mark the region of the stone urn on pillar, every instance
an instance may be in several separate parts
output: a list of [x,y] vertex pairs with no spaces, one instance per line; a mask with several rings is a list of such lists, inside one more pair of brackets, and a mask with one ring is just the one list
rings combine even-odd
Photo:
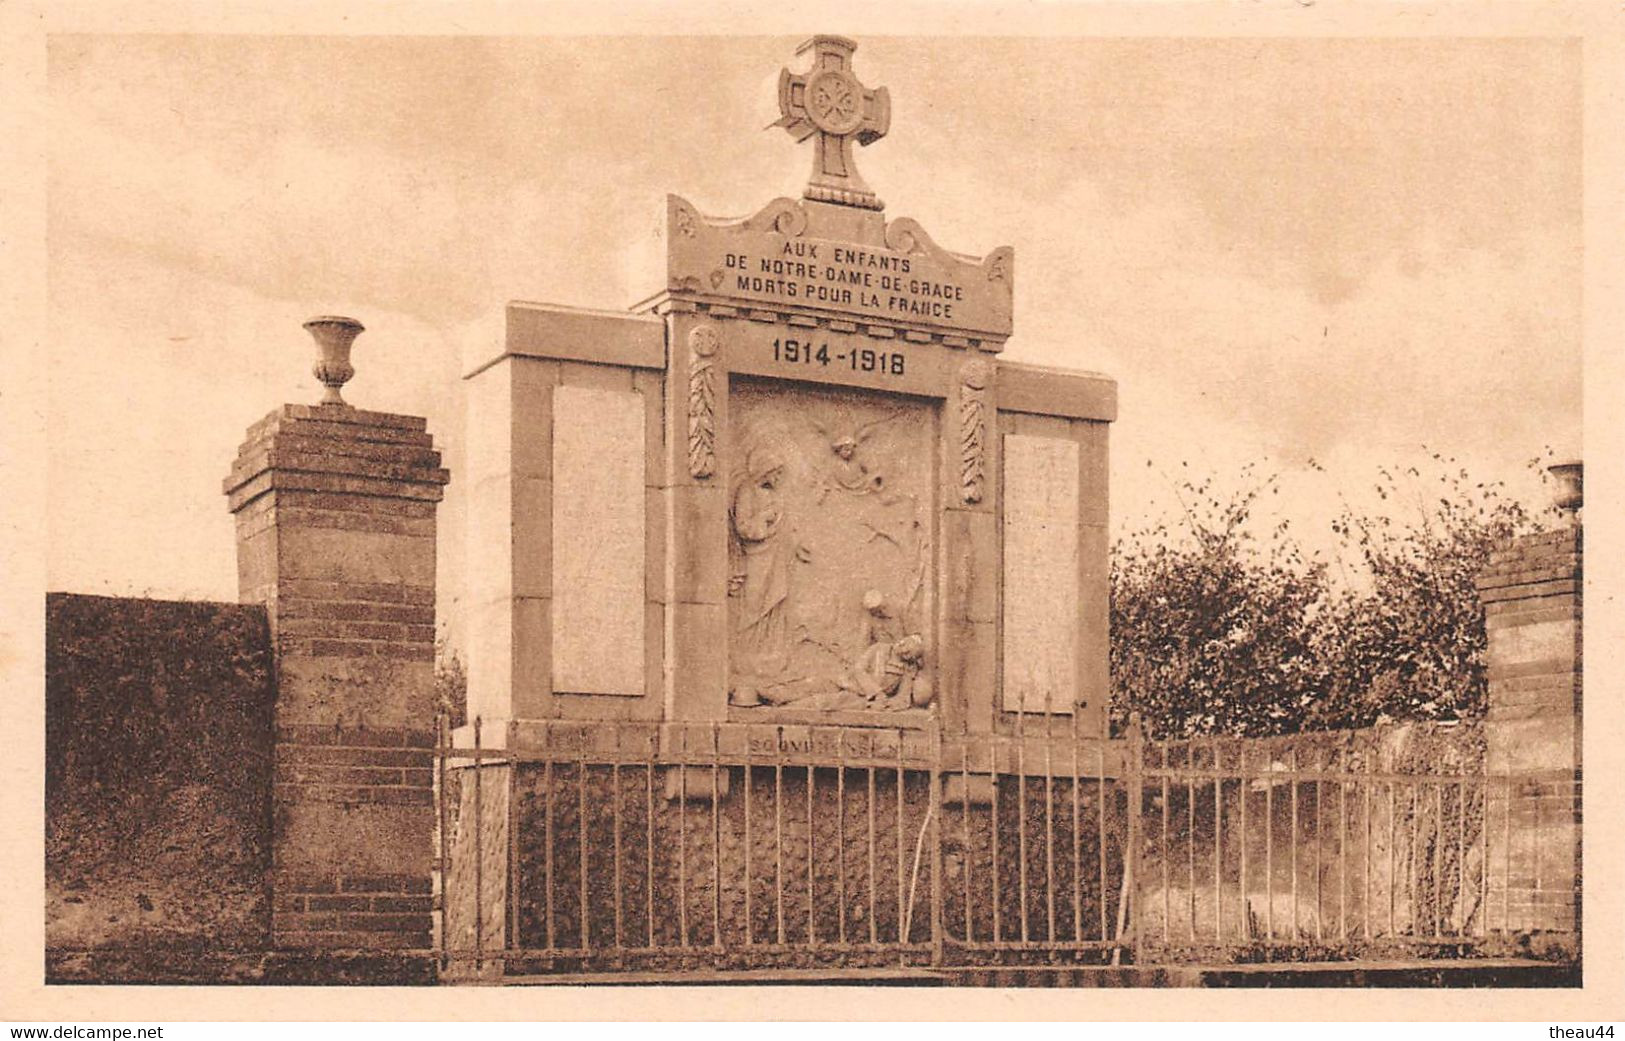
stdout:
[[355,371],[350,362],[350,352],[355,339],[365,328],[357,319],[343,316],[318,316],[303,323],[303,327],[310,332],[318,347],[319,357],[312,370],[317,379],[327,388],[320,404],[346,406],[341,395],[341,387],[354,376]]
[[1554,501],[1558,509],[1564,512],[1571,523],[1578,522],[1579,511],[1583,505],[1583,462],[1576,460],[1552,464],[1547,468],[1554,478],[1557,484],[1554,494]]

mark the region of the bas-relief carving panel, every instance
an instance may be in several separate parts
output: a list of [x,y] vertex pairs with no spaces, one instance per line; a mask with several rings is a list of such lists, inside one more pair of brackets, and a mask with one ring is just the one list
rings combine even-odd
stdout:
[[554,690],[572,693],[639,695],[644,693],[645,562],[645,410],[641,393],[570,386],[554,387],[553,482],[552,643]]
[[1074,440],[1011,434],[1003,438],[1004,490],[1002,705],[1005,711],[1070,712],[1076,684],[1079,631],[1079,446]]
[[926,707],[932,700],[934,606],[933,527],[936,408],[920,399],[739,377],[731,386],[728,461],[730,704],[736,707],[892,711]]

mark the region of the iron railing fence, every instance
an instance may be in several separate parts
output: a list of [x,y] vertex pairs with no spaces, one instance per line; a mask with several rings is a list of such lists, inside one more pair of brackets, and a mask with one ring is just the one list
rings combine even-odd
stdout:
[[1459,955],[1478,953],[1518,931],[1523,891],[1543,889],[1543,876],[1574,878],[1579,787],[1573,772],[1489,772],[1480,741],[1434,742],[1419,752],[1377,730],[1267,740],[1205,739],[1144,743],[1133,776],[1141,786],[1138,817],[1143,834],[1135,931],[1137,958],[1184,962],[1214,957],[1255,960],[1346,958],[1426,951]]
[[1369,732],[1274,739],[1146,740],[1136,723],[1120,741],[1082,734],[1068,718],[1018,719],[991,734],[945,733],[942,725],[882,727],[751,723],[525,722],[520,747],[489,747],[476,719],[471,747],[453,747],[444,726],[437,753],[441,824],[439,954],[453,974],[492,970],[575,972],[697,968],[944,966],[1346,959],[1406,952],[1472,957],[1512,930],[1518,890],[1562,855],[1564,816],[1529,790],[1567,780],[1578,808],[1577,778],[1487,771],[1480,747],[1420,756]]

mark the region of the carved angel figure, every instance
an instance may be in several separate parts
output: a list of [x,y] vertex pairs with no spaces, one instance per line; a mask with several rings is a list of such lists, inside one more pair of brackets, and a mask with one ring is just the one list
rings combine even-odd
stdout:
[[902,410],[895,410],[883,417],[855,427],[848,433],[831,434],[831,430],[815,419],[809,419],[810,424],[828,443],[834,461],[826,461],[824,493],[836,488],[854,495],[862,495],[880,492],[884,484],[884,476],[871,466],[870,461],[859,456],[859,450],[873,435],[877,429],[902,415]]

